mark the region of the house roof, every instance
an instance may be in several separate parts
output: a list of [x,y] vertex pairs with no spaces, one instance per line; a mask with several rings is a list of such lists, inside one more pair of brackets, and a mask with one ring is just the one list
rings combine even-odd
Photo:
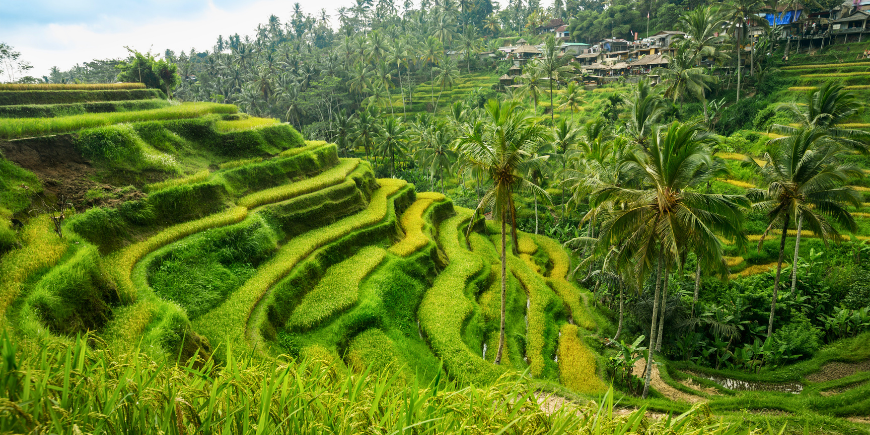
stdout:
[[517,45],[523,45],[529,43],[524,39],[522,38],[517,41]]
[[633,67],[638,66],[664,65],[668,64],[668,59],[660,54],[655,54],[653,55],[648,55],[636,61],[631,63],[629,66]]
[[547,23],[539,27],[543,29],[556,28],[565,24],[563,20],[559,18],[553,18]]
[[563,32],[567,31],[568,28],[567,25],[561,25],[554,30],[557,32]]
[[512,52],[514,53],[521,54],[525,53],[536,54],[542,54],[540,53],[542,52],[535,47],[527,44],[518,47]]
[[851,16],[844,18],[839,19],[832,22],[835,23],[842,23],[849,22],[864,21],[869,19],[870,15],[866,12],[862,11],[858,11]]
[[617,55],[626,54],[630,52],[626,50],[624,51],[616,51],[607,53],[607,55]]
[[598,57],[599,53],[587,53],[585,54],[581,54],[577,56],[576,57],[576,58],[581,59],[595,58]]
[[661,31],[652,36],[654,37],[657,36],[679,35],[685,35],[685,33],[680,31],[673,31],[667,30],[665,31]]
[[505,74],[499,78],[500,81],[509,80],[513,80],[513,77],[510,76],[506,74]]
[[564,46],[589,46],[589,44],[583,43],[569,42],[565,42],[561,45]]

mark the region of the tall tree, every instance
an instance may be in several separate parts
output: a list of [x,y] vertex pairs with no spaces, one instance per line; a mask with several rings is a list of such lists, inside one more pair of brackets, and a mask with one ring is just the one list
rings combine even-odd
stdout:
[[750,157],[745,160],[744,165],[751,167],[762,177],[768,186],[766,190],[752,190],[749,195],[756,203],[753,208],[767,212],[769,224],[759,241],[759,251],[768,234],[773,228],[781,227],[779,255],[773,291],[767,336],[768,341],[772,337],[775,312],[788,228],[793,219],[797,221],[796,245],[796,256],[802,229],[805,225],[826,243],[830,239],[839,239],[839,231],[829,223],[829,219],[854,232],[857,226],[847,208],[847,203],[860,207],[861,197],[856,191],[842,185],[852,177],[860,177],[864,173],[857,167],[841,163],[839,159],[843,149],[835,144],[823,144],[827,133],[821,128],[800,128],[792,135],[771,142],[768,152],[763,156],[763,166]]
[[724,6],[727,19],[730,23],[730,28],[735,34],[735,49],[737,53],[737,74],[738,80],[736,101],[739,102],[740,98],[741,77],[742,77],[741,55],[743,50],[742,45],[748,33],[750,20],[756,18],[756,14],[760,12],[764,4],[762,0],[732,0]]
[[396,156],[403,158],[407,152],[407,129],[393,115],[385,119],[382,126],[377,133],[379,142],[377,147],[377,151],[384,159],[389,158],[390,164],[390,177],[395,178],[395,162]]
[[555,107],[553,103],[553,90],[560,77],[571,74],[573,68],[564,65],[564,61],[560,54],[553,34],[547,36],[541,58],[539,62],[538,66],[541,71],[545,75],[548,82],[550,101],[551,123],[554,123],[554,119]]
[[543,127],[533,122],[532,117],[526,112],[518,109],[516,103],[511,102],[501,103],[495,100],[490,100],[486,103],[484,117],[472,124],[466,125],[464,133],[459,140],[460,150],[469,165],[478,168],[488,175],[493,184],[491,189],[486,192],[476,208],[476,214],[486,209],[491,209],[494,217],[501,225],[501,314],[499,342],[495,363],[500,364],[503,352],[505,336],[507,266],[506,245],[506,229],[509,219],[513,235],[516,229],[514,194],[521,190],[529,191],[549,201],[548,193],[524,177],[532,167],[541,163],[532,158],[532,152],[547,135]]
[[639,187],[634,188],[612,185],[601,188],[593,196],[594,202],[600,204],[617,200],[625,206],[614,208],[602,226],[595,251],[602,255],[609,253],[612,246],[621,246],[614,259],[619,265],[633,264],[636,289],[642,288],[642,283],[655,267],[656,281],[643,397],[647,396],[659,317],[662,283],[661,278],[669,274],[672,266],[682,267],[682,262],[687,252],[694,252],[719,273],[727,274],[727,266],[722,257],[722,244],[718,235],[743,243],[745,238],[741,230],[743,216],[740,209],[746,198],[736,196],[696,193],[691,188],[706,181],[712,161],[708,146],[716,140],[697,124],[681,124],[676,122],[659,130],[648,148],[639,148],[627,155],[623,163],[623,169],[631,179],[639,180]]

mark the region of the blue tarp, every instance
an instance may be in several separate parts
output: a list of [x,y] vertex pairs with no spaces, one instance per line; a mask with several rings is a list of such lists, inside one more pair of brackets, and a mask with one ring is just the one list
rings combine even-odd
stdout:
[[[776,21],[775,25],[785,25],[790,24],[799,20],[802,12],[802,9],[797,11],[787,11],[780,14],[776,17]],[[770,26],[774,26],[774,14],[770,13],[766,13],[765,16]]]

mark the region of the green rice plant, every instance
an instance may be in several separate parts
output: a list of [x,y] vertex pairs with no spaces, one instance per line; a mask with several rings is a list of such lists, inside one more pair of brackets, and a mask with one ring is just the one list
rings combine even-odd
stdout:
[[360,163],[360,159],[342,159],[338,164],[315,177],[304,179],[304,180],[256,192],[241,198],[237,203],[243,207],[252,208],[265,204],[283,201],[301,195],[313,192],[338,183],[342,182],[351,172],[355,170]]
[[133,111],[150,110],[170,107],[170,102],[162,99],[146,99],[144,100],[93,102],[66,104],[0,106],[0,118],[44,118],[79,115],[89,113],[100,113]]
[[191,184],[203,182],[209,179],[211,175],[210,171],[207,169],[188,176],[179,178],[165,180],[160,182],[149,184],[145,186],[145,191],[150,192],[154,192],[171,187],[174,187],[187,184]]
[[[127,432],[181,434],[192,433],[299,434],[325,431],[340,435],[366,432],[381,433],[461,433],[473,428],[476,433],[553,433],[617,433],[680,434],[701,433],[718,435],[737,434],[738,425],[726,424],[711,417],[707,408],[697,407],[676,417],[645,420],[646,406],[630,413],[616,412],[612,389],[600,400],[581,405],[556,397],[544,399],[558,404],[554,407],[540,405],[536,388],[520,380],[505,377],[489,386],[462,388],[450,382],[438,381],[422,386],[404,381],[395,367],[353,374],[330,365],[326,351],[301,360],[262,360],[231,348],[225,365],[219,367],[211,359],[200,364],[156,361],[135,348],[119,354],[98,345],[91,347],[87,336],[67,343],[20,341],[4,337],[0,343],[4,357],[0,362],[0,386],[10,418],[0,419],[0,431],[7,433],[107,433],[123,429]],[[384,337],[370,332],[360,340],[384,342]]]
[[596,358],[593,352],[586,347],[579,335],[577,325],[565,324],[561,327],[557,354],[558,356],[559,378],[561,383],[571,390],[584,394],[594,394],[606,391],[607,387],[598,375],[596,365]]
[[3,278],[0,282],[0,329],[4,329],[7,318],[5,314],[7,309],[21,293],[24,284],[33,274],[42,269],[53,266],[59,261],[68,248],[68,244],[54,233],[48,216],[43,215],[31,220],[21,231],[20,237],[22,244],[21,248],[14,249],[6,253],[0,262],[0,274]]
[[427,224],[424,214],[434,202],[447,200],[442,194],[421,194],[417,195],[418,199],[402,215],[400,222],[406,236],[398,243],[390,247],[389,251],[394,254],[402,256],[407,256],[412,254],[426,246],[431,240],[424,232],[424,228]]
[[287,323],[287,328],[291,330],[304,331],[308,330],[355,304],[359,296],[359,288],[362,282],[383,260],[386,255],[386,251],[379,247],[371,246],[362,249],[355,255],[329,269],[314,289],[307,293],[293,311]]
[[387,216],[389,205],[389,198],[407,186],[405,181],[391,179],[378,180],[382,187],[374,193],[368,208],[364,211],[343,219],[316,231],[312,231],[295,237],[282,247],[272,259],[258,269],[256,274],[247,281],[217,308],[197,319],[194,323],[196,330],[200,331],[214,343],[221,342],[231,343],[237,347],[244,347],[249,318],[254,309],[276,283],[287,275],[298,263],[321,247],[333,242],[350,233],[375,224]]
[[131,303],[135,301],[138,293],[131,278],[132,271],[136,263],[149,253],[161,247],[185,237],[214,227],[223,226],[242,221],[248,214],[248,209],[244,207],[236,207],[226,211],[193,221],[172,226],[145,240],[131,245],[124,249],[107,257],[107,271],[118,288],[121,301]]
[[297,147],[288,149],[281,152],[278,156],[285,157],[293,156],[295,155],[313,150],[321,148],[324,146],[329,145],[329,143],[325,141],[304,141],[304,146]]
[[[15,119],[0,119],[0,139],[7,139],[61,133],[73,132],[83,129],[133,122],[194,118],[213,113],[236,113],[238,109],[236,106],[211,103],[184,103],[184,104],[160,109],[126,112],[104,113],[96,113],[53,118]],[[0,91],[0,98],[4,95]]]
[[225,185],[218,180],[210,180],[210,181],[193,184],[180,184],[176,186],[171,186],[152,193],[146,198],[147,206],[153,210],[155,222],[162,225],[184,222],[193,219],[201,218],[218,212],[231,204],[230,197]]
[[848,72],[844,73],[830,73],[810,74],[806,74],[800,75],[800,79],[810,79],[833,78],[838,78],[857,77],[870,76],[870,72]]
[[450,262],[445,270],[440,273],[420,304],[419,317],[422,330],[434,353],[444,361],[445,368],[451,377],[465,384],[470,382],[486,384],[494,382],[505,371],[503,367],[489,364],[463,342],[461,332],[462,326],[472,311],[472,305],[465,295],[464,290],[482,273],[486,276],[489,272],[490,267],[485,267],[481,258],[464,249],[459,240],[459,227],[471,219],[473,211],[457,207],[457,214],[441,223],[439,230],[439,240]]
[[238,160],[222,163],[219,165],[219,169],[226,170],[248,165],[249,164],[262,162],[264,158],[260,157],[254,157],[256,158]]
[[250,118],[239,120],[226,121],[222,120],[217,122],[215,126],[217,131],[223,133],[247,130],[249,130],[261,127],[280,123],[277,119],[271,118],[266,118],[250,117]]
[[17,84],[12,83],[8,84],[0,84],[0,90],[11,91],[46,90],[107,90],[130,89],[146,89],[145,83],[114,83],[92,84],[81,84],[77,83],[73,84]]
[[155,89],[143,89],[121,90],[41,90],[19,91],[0,90],[0,106],[21,105],[67,104],[94,102],[140,100],[151,99],[167,99],[162,91]]

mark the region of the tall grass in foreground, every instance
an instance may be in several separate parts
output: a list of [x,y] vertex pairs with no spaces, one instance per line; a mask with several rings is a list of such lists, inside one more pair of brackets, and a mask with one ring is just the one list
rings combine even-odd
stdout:
[[133,122],[195,118],[208,114],[217,113],[230,114],[238,112],[237,106],[213,103],[186,103],[182,105],[159,109],[127,112],[97,113],[51,118],[0,119],[0,139],[8,139],[77,131],[81,129],[90,128],[122,123]]
[[235,356],[229,350],[226,366],[216,367],[212,361],[183,364],[155,362],[140,351],[116,355],[98,345],[93,349],[86,344],[89,339],[78,339],[71,344],[18,342],[3,335],[0,344],[0,433],[161,433],[173,435],[201,433],[227,434],[370,433],[413,433],[604,434],[649,433],[687,434],[691,433],[730,434],[747,431],[712,419],[707,408],[697,407],[680,416],[645,420],[645,407],[630,413],[614,412],[614,398],[611,390],[599,401],[581,405],[544,398],[521,381],[502,378],[489,388],[461,387],[440,379],[427,386],[402,382],[392,368],[379,373],[351,374],[319,360],[296,361],[282,358],[270,361]]
[[0,84],[0,90],[13,91],[44,90],[103,90],[126,89],[144,89],[147,87],[142,83],[112,83],[108,84]]

